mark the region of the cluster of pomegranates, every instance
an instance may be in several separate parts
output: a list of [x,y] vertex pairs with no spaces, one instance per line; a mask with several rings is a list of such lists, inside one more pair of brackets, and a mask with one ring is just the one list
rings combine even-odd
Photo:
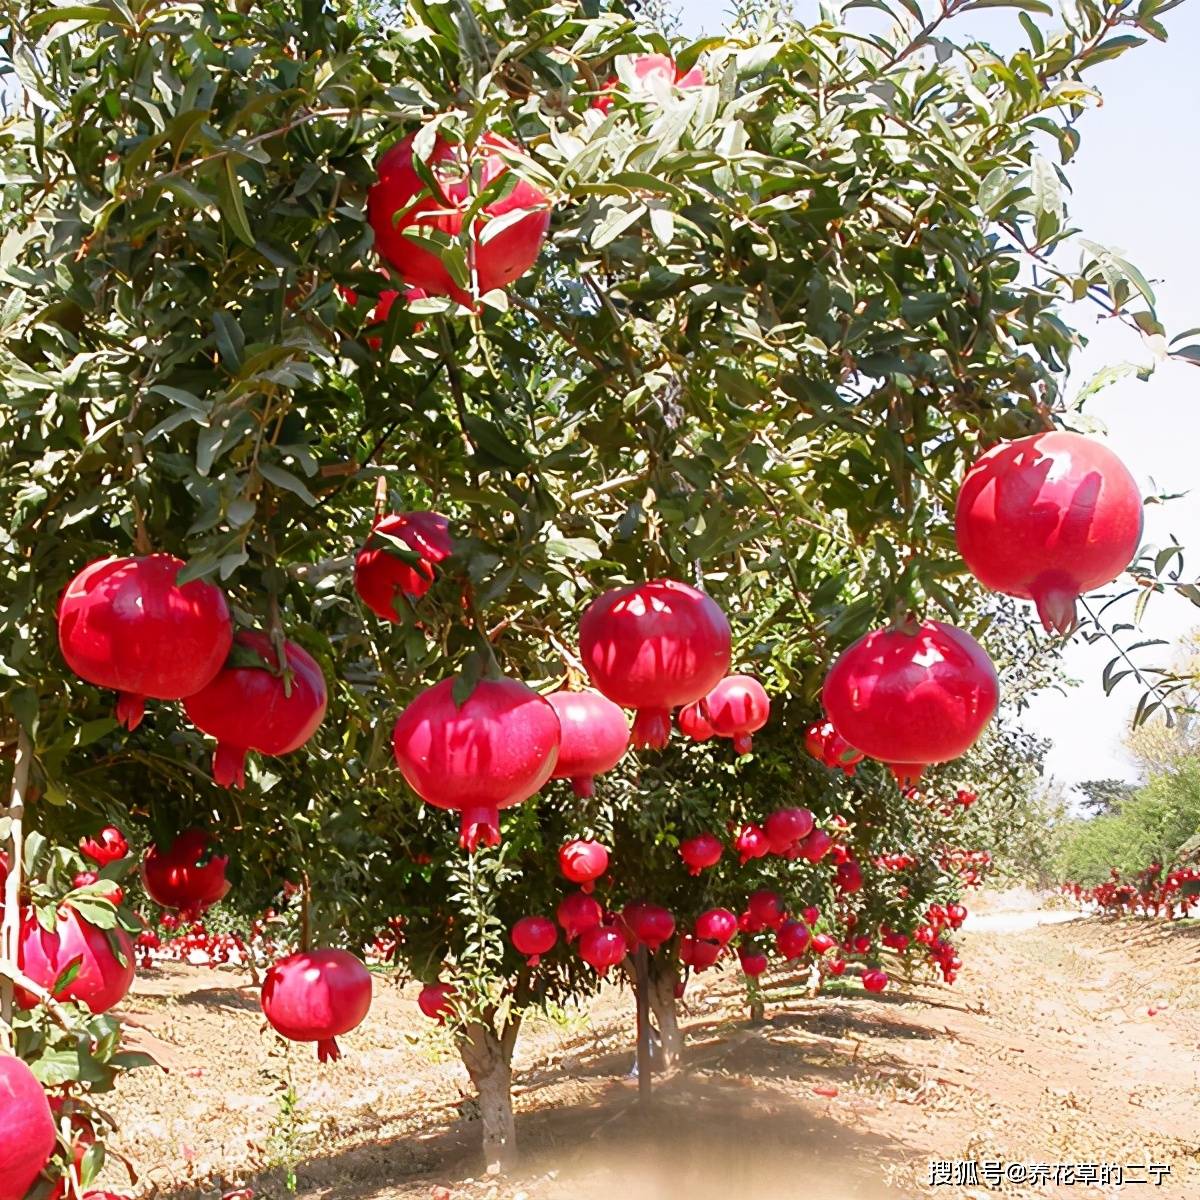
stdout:
[[1110,868],[1110,878],[1102,884],[1090,887],[1074,882],[1061,884],[1061,890],[1080,904],[1095,906],[1109,915],[1140,915],[1148,917],[1163,917],[1170,920],[1192,916],[1200,906],[1200,866],[1177,866],[1168,870],[1158,861],[1134,875],[1133,881],[1123,881],[1117,868]]

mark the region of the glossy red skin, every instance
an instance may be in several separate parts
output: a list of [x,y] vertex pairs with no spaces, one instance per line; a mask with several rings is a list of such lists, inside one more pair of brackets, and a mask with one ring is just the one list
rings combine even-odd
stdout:
[[740,861],[743,866],[752,859],[766,856],[770,851],[770,842],[764,830],[758,825],[751,823],[740,828],[734,842],[734,847],[740,857]]
[[[453,551],[448,518],[433,512],[390,513],[373,524],[372,534],[356,555],[354,582],[356,591],[366,606],[382,619],[393,622],[400,621],[395,604],[403,594],[415,599],[424,595],[432,584],[435,565],[445,560]],[[399,539],[422,557],[417,564],[410,564],[390,553],[381,539],[374,536],[376,529]]]
[[748,899],[747,906],[749,914],[760,927],[776,929],[786,920],[786,910],[781,899],[777,893],[767,890],[760,890],[751,894]]
[[837,944],[836,939],[825,933],[817,933],[812,935],[810,945],[814,953],[822,955],[835,948]]
[[801,921],[789,920],[778,929],[776,937],[778,950],[783,957],[789,960],[800,958],[808,950],[811,939],[809,930]]
[[541,956],[549,952],[557,944],[558,932],[553,920],[539,915],[529,915],[518,920],[511,929],[510,936],[513,946],[518,952],[527,957],[527,965],[534,967],[538,965]]
[[770,702],[765,690],[757,680],[748,675],[734,674],[722,679],[705,697],[704,706],[709,724],[718,736],[733,739],[735,751],[740,755],[749,754],[752,748],[752,734],[763,727],[769,718]]
[[126,857],[129,852],[127,840],[118,828],[110,825],[102,828],[96,838],[85,838],[80,840],[79,847],[81,854],[95,862],[102,867]]
[[837,888],[844,893],[850,894],[860,891],[864,885],[860,866],[857,862],[851,859],[839,865],[836,870],[835,880]]
[[699,875],[702,870],[710,868],[720,860],[724,848],[720,840],[710,833],[704,833],[680,843],[679,854],[691,875]]
[[714,965],[720,957],[724,948],[715,942],[699,940],[688,934],[681,939],[679,950],[681,962],[698,972],[705,970]]
[[872,993],[880,993],[887,987],[889,979],[885,972],[878,970],[870,970],[863,973],[862,980],[865,990]]
[[418,1005],[422,1013],[431,1019],[436,1019],[439,1024],[445,1024],[445,1018],[453,1013],[452,999],[456,994],[456,988],[451,983],[435,983],[424,986],[418,997]]
[[421,692],[398,717],[393,733],[393,749],[397,763],[408,784],[428,805],[462,811],[460,845],[473,852],[480,841],[490,845],[499,844],[499,810],[523,802],[539,790],[552,775],[557,759],[561,728],[557,714],[547,700],[518,681],[510,679],[480,679],[460,709],[453,701],[454,678],[449,678]]
[[631,737],[633,746],[662,748],[670,735],[670,709],[702,699],[725,675],[730,662],[731,638],[729,623],[718,605],[700,590],[675,580],[657,580],[607,591],[590,603],[581,618],[579,633],[580,655],[594,686],[616,704],[638,710]]
[[[103,1014],[120,1002],[128,992],[134,977],[134,950],[129,936],[119,927],[109,931],[99,929],[83,919],[72,907],[64,906],[59,910],[56,930],[50,932],[42,928],[31,910],[22,913],[19,952],[19,967],[30,980],[49,990],[77,958],[81,962],[76,977],[53,995],[60,1001],[71,1000],[87,1005],[93,1014]],[[22,1008],[31,1009],[37,1005],[36,997],[17,989],[17,1000]]]
[[639,943],[644,944],[651,953],[656,952],[663,943],[671,938],[675,931],[675,920],[669,910],[657,905],[645,903],[632,903],[624,907],[622,918],[624,925],[629,932],[627,940],[632,948]]
[[808,754],[830,768],[840,769],[848,776],[853,776],[857,766],[865,757],[862,753],[854,749],[835,729],[832,722],[826,719],[811,724],[806,731],[805,744]]
[[261,992],[261,1005],[268,1022],[282,1036],[292,1041],[317,1042],[319,1062],[335,1061],[341,1056],[335,1039],[357,1027],[368,1014],[372,997],[371,974],[358,958],[343,949],[323,949],[296,953],[278,961],[267,972]]
[[556,919],[563,929],[569,942],[574,940],[588,929],[599,925],[603,919],[603,909],[593,897],[581,891],[568,894],[558,905],[556,911]]
[[[673,60],[665,55],[651,54],[635,57],[633,63],[634,73],[637,80],[648,85],[644,90],[651,91],[658,80],[663,87],[671,85],[683,89],[703,86],[706,80],[702,68],[694,66],[686,72],[680,71]],[[606,113],[610,111],[614,100],[614,92],[618,82],[617,77],[612,77],[606,83],[602,94],[593,101],[591,107]]]
[[54,1121],[43,1088],[23,1061],[9,1054],[0,1053],[0,1200],[22,1200],[55,1150],[57,1141]]
[[213,856],[201,866],[200,861],[205,855],[213,839],[203,830],[192,830],[179,835],[164,853],[155,845],[150,846],[142,863],[142,879],[147,892],[153,900],[164,907],[176,909],[188,914],[198,915],[225,897],[231,886],[226,878],[227,856]]
[[63,656],[72,671],[92,684],[121,692],[117,708],[118,720],[131,731],[141,722],[145,699],[178,700],[201,690],[219,672],[231,648],[233,629],[223,591],[200,579],[176,587],[176,575],[186,564],[170,555],[158,554],[135,558],[109,558],[90,563],[71,580],[60,599],[58,610],[58,637]]
[[224,787],[245,787],[245,756],[251,750],[277,757],[294,751],[306,743],[323,721],[327,703],[326,683],[320,667],[308,653],[290,640],[283,643],[290,677],[290,695],[283,677],[273,673],[278,657],[268,635],[255,631],[238,632],[235,644],[256,654],[268,669],[229,666],[222,670],[204,690],[184,700],[186,715],[198,729],[218,739],[212,769],[215,782]]
[[752,978],[756,978],[762,975],[768,967],[768,960],[765,954],[758,952],[739,949],[739,957],[741,968],[746,975]]
[[601,976],[605,975],[610,967],[617,965],[623,960],[628,951],[625,938],[619,929],[608,926],[597,925],[583,931],[579,939],[578,951],[581,958],[596,969]]
[[737,931],[738,923],[736,915],[727,909],[715,908],[701,913],[696,919],[692,935],[699,941],[711,941],[723,946],[729,943]]
[[798,808],[787,808],[773,811],[765,820],[764,827],[772,853],[783,854],[811,833],[814,827],[814,816],[810,810]]
[[985,453],[968,472],[959,491],[955,518],[958,547],[969,570],[989,589],[1035,601],[1045,629],[1067,632],[1074,626],[1076,597],[1111,582],[1123,572],[1136,553],[1143,530],[1143,504],[1137,484],[1121,460],[1102,443],[1072,432],[1052,431],[1000,444]]
[[993,664],[981,646],[968,633],[938,621],[927,621],[909,631],[901,627],[880,629],[867,634],[844,651],[830,669],[823,687],[824,708],[840,734],[858,750],[891,766],[898,778],[916,779],[926,764],[950,761],[961,756],[974,744],[996,711],[1000,688]]
[[820,910],[814,906],[808,906],[801,910],[801,917],[810,927],[815,925],[820,919]]
[[[406,137],[383,154],[377,166],[378,179],[368,194],[367,215],[374,232],[377,251],[407,283],[434,295],[446,295],[474,307],[476,296],[456,284],[439,257],[403,235],[406,228],[416,225],[426,232],[439,231],[455,239],[461,234],[465,212],[474,199],[470,175],[479,170],[481,189],[510,170],[498,149],[520,156],[516,146],[495,134],[484,133],[468,167],[463,148],[437,138],[427,161],[440,186],[442,195],[431,195],[412,165],[415,134]],[[527,181],[521,179],[507,196],[488,203],[474,223],[474,256],[479,295],[504,287],[524,275],[535,264],[549,227],[551,202],[547,196]],[[489,221],[518,210],[530,210],[487,242],[479,240]]]
[[813,863],[820,862],[833,846],[833,840],[825,831],[815,827],[809,834],[798,843],[800,856]]
[[676,718],[676,723],[681,733],[696,742],[701,743],[706,742],[716,736],[715,732],[705,716],[703,711],[703,700],[685,705],[679,709]]
[[558,757],[551,778],[571,780],[575,794],[584,798],[594,795],[594,777],[612,769],[626,752],[631,737],[625,711],[595,690],[575,691],[561,691],[550,694],[547,699],[559,717],[561,733]]
[[847,964],[844,959],[837,958],[827,961],[826,968],[829,974],[835,976],[841,976],[845,971]]
[[590,839],[575,839],[563,845],[560,849],[558,857],[561,871],[565,878],[574,883],[580,884],[584,892],[592,892],[595,881],[606,872],[609,862],[609,852],[602,844]]

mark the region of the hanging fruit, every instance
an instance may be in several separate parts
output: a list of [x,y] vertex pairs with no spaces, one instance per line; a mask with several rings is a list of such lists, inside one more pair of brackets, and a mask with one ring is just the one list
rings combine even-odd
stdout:
[[636,748],[665,746],[670,733],[670,710],[703,698],[720,681],[729,667],[731,639],[728,619],[712,599],[697,589],[673,580],[660,580],[607,591],[590,604],[581,619],[579,634],[580,654],[593,684],[614,703],[637,711],[631,742]]
[[161,906],[178,910],[190,918],[198,916],[227,895],[231,886],[225,876],[229,858],[211,853],[213,839],[204,830],[192,830],[179,835],[164,853],[154,843],[148,848],[142,864],[143,883],[149,896]]
[[955,521],[958,548],[969,570],[989,589],[1034,602],[1046,631],[1071,632],[1076,622],[1076,602],[1081,594],[1109,584],[1125,570],[1136,553],[1143,530],[1143,505],[1137,484],[1123,462],[1102,443],[1072,432],[1052,431],[999,444],[983,455],[964,477],[957,501]]
[[785,855],[795,847],[813,831],[815,818],[811,810],[800,808],[785,808],[774,811],[767,818],[763,826],[772,852],[777,855]]
[[323,1063],[340,1059],[340,1051],[335,1039],[355,1029],[365,1018],[371,1005],[372,983],[370,972],[356,956],[344,950],[324,949],[298,952],[276,962],[266,974],[261,993],[261,1005],[268,1022],[281,1036],[293,1041],[317,1043],[318,1060]]
[[583,892],[590,893],[593,889],[595,880],[601,877],[609,866],[609,852],[603,845],[591,839],[574,839],[561,846],[558,856],[560,868],[565,878],[580,885]]
[[726,946],[736,933],[738,926],[737,916],[729,910],[724,908],[715,908],[701,913],[696,919],[693,930],[695,940],[716,942],[720,946]]
[[184,701],[186,714],[196,728],[218,740],[211,767],[214,780],[221,786],[241,788],[245,786],[245,759],[251,749],[268,756],[281,756],[298,750],[310,739],[324,719],[327,701],[325,679],[318,664],[304,649],[289,640],[284,643],[285,671],[278,674],[278,656],[270,638],[262,632],[244,631],[235,636],[235,660],[239,657],[255,665],[227,665],[207,687]]
[[840,734],[859,751],[888,765],[901,785],[915,783],[926,765],[957,759],[973,745],[988,724],[998,705],[999,685],[995,670],[984,649],[966,632],[935,620],[889,627],[868,633],[845,650],[831,667],[823,687],[824,708]]
[[0,1200],[23,1200],[54,1152],[57,1144],[55,1124],[42,1086],[26,1063],[10,1054],[0,1052]]
[[541,956],[549,952],[557,944],[558,933],[554,922],[544,916],[530,915],[520,919],[513,925],[510,935],[514,948],[527,958],[527,964],[531,969],[539,964]]
[[761,684],[751,676],[736,674],[722,679],[702,701],[709,725],[718,736],[732,739],[737,755],[746,755],[752,752],[752,734],[764,726],[769,718],[770,701]]
[[740,863],[743,867],[752,859],[764,857],[770,852],[770,841],[764,829],[756,824],[751,823],[742,826],[737,832],[733,846],[740,856]]
[[[63,905],[58,911],[54,930],[45,930],[31,908],[22,912],[17,965],[30,980],[52,993],[56,1000],[83,1003],[95,1016],[106,1012],[120,1002],[128,992],[134,977],[134,949],[128,934],[119,926],[106,930],[91,924],[69,905]],[[34,996],[17,987],[16,998],[21,1008],[32,1009],[39,1003]],[[55,984],[68,973],[73,964],[78,964],[73,976],[55,990]]]
[[129,851],[127,840],[121,831],[114,826],[109,825],[101,829],[95,838],[82,838],[79,843],[80,853],[102,867],[122,859],[128,855]]
[[480,842],[492,846],[500,842],[499,810],[523,802],[539,790],[550,777],[556,763],[560,733],[558,716],[548,701],[516,679],[480,679],[460,706],[454,700],[455,679],[449,678],[421,692],[398,717],[393,732],[393,749],[397,763],[408,784],[429,805],[461,812],[460,845],[473,852]]
[[658,905],[641,902],[635,902],[625,906],[622,915],[623,930],[627,933],[626,939],[631,949],[642,943],[650,953],[655,953],[661,945],[672,937],[675,931],[675,920],[670,911]]
[[180,700],[206,687],[223,665],[232,645],[232,626],[224,594],[219,588],[198,579],[178,586],[175,579],[185,563],[169,555],[155,554],[136,558],[109,558],[90,563],[72,579],[62,594],[58,610],[58,634],[62,655],[72,671],[90,683],[119,692],[116,714],[119,722],[131,731],[142,721],[145,699]]
[[425,1016],[437,1021],[439,1025],[444,1025],[447,1017],[452,1015],[454,1010],[453,1000],[458,991],[452,983],[436,982],[423,987],[418,997],[418,1007]]
[[810,941],[810,933],[807,927],[801,921],[789,920],[782,924],[777,931],[777,947],[780,953],[785,959],[792,960],[802,957],[809,947]]
[[[638,99],[663,99],[673,88],[688,89],[705,85],[705,75],[703,69],[697,65],[685,71],[680,69],[670,57],[660,54],[650,54],[632,57],[632,79],[629,90],[631,97]],[[591,107],[606,114],[611,110],[619,81],[615,75],[606,80],[602,93],[593,100]]]
[[[387,515],[376,521],[365,543],[355,557],[354,586],[363,603],[383,620],[397,622],[400,618],[396,608],[402,595],[416,600],[427,592],[435,576],[434,568],[452,554],[453,548],[447,517],[431,512],[407,512]],[[403,543],[414,557],[410,560],[393,551],[391,538]]]
[[[374,232],[377,251],[407,283],[432,295],[447,295],[474,308],[478,297],[511,283],[529,271],[536,262],[550,224],[551,201],[547,195],[525,179],[515,178],[479,210],[471,225],[467,277],[456,277],[441,256],[406,235],[405,230],[459,241],[465,220],[478,195],[510,172],[509,161],[525,158],[514,144],[487,131],[470,150],[439,135],[423,158],[424,169],[436,179],[437,193],[432,193],[413,164],[417,134],[411,134],[393,146],[378,160],[377,180],[368,193],[367,216]],[[498,232],[488,237],[492,224]]]
[[713,867],[721,858],[724,847],[720,840],[711,833],[704,833],[680,843],[679,854],[691,875],[699,875],[701,871]]
[[696,742],[701,743],[706,742],[716,736],[714,729],[705,716],[703,710],[703,700],[682,706],[676,717],[676,722],[681,733]]
[[752,948],[741,947],[738,952],[741,968],[745,975],[751,978],[758,978],[767,970],[768,960],[766,955]]
[[629,726],[623,710],[600,693],[592,690],[579,691],[559,691],[546,696],[559,718],[561,733],[559,751],[552,778],[570,780],[576,796],[584,798],[594,795],[594,777],[610,770],[621,759],[629,745]]
[[611,926],[597,925],[583,931],[579,939],[578,951],[581,958],[595,969],[602,976],[606,975],[609,968],[618,964],[625,958],[628,948],[624,937],[620,930]]
[[866,757],[861,752],[854,749],[837,731],[827,717],[807,727],[805,739],[805,747],[810,756],[821,762],[828,767],[842,770],[848,776],[854,776],[857,765]]
[[568,942],[574,941],[585,931],[601,924],[604,917],[603,909],[593,897],[581,891],[568,894],[558,905],[556,911],[556,919],[565,932]]

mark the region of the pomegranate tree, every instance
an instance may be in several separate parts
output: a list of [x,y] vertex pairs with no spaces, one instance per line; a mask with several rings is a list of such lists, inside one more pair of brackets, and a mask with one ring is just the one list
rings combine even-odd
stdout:
[[171,555],[157,554],[133,558],[107,558],[90,563],[69,582],[58,606],[58,638],[64,659],[73,672],[89,682],[118,692],[117,718],[130,731],[141,723],[146,698],[177,701],[198,692],[212,680],[228,656],[233,636],[230,616],[223,592],[211,584],[196,579],[179,586],[175,579],[185,564]]
[[594,777],[612,769],[627,751],[630,737],[628,723],[621,708],[598,692],[586,691],[561,691],[550,694],[547,699],[558,716],[560,724],[560,740],[558,756],[551,778],[570,780],[576,795],[584,799],[594,794]]
[[397,606],[404,596],[415,600],[426,594],[434,579],[434,568],[453,552],[448,519],[434,512],[406,512],[391,514],[377,519],[366,542],[357,553],[355,560],[354,586],[363,603],[382,619],[393,622],[400,620]]
[[1127,568],[1139,545],[1143,527],[1143,503],[1135,480],[1120,459],[1101,442],[1068,431],[1052,431],[998,444],[981,456],[964,478],[957,501],[955,527],[958,547],[969,570],[988,588],[1034,602],[1044,628],[1068,634],[1074,626],[1077,597],[1113,581]]
[[335,1038],[353,1030],[366,1018],[372,999],[371,974],[356,956],[338,948],[297,952],[276,962],[266,974],[261,993],[261,1005],[268,1022],[281,1036],[293,1041],[316,1042],[319,1062],[336,1061],[341,1055]]

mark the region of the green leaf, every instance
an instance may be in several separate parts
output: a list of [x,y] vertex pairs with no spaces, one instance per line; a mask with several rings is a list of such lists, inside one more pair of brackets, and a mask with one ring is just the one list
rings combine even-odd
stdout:
[[223,170],[219,182],[220,205],[223,217],[230,224],[239,240],[252,248],[255,244],[255,239],[249,225],[242,192],[238,180],[236,166],[231,156],[225,155],[223,162]]
[[316,498],[299,478],[290,472],[271,463],[259,462],[258,469],[261,475],[272,484],[294,494],[310,506],[315,506],[318,502]]

